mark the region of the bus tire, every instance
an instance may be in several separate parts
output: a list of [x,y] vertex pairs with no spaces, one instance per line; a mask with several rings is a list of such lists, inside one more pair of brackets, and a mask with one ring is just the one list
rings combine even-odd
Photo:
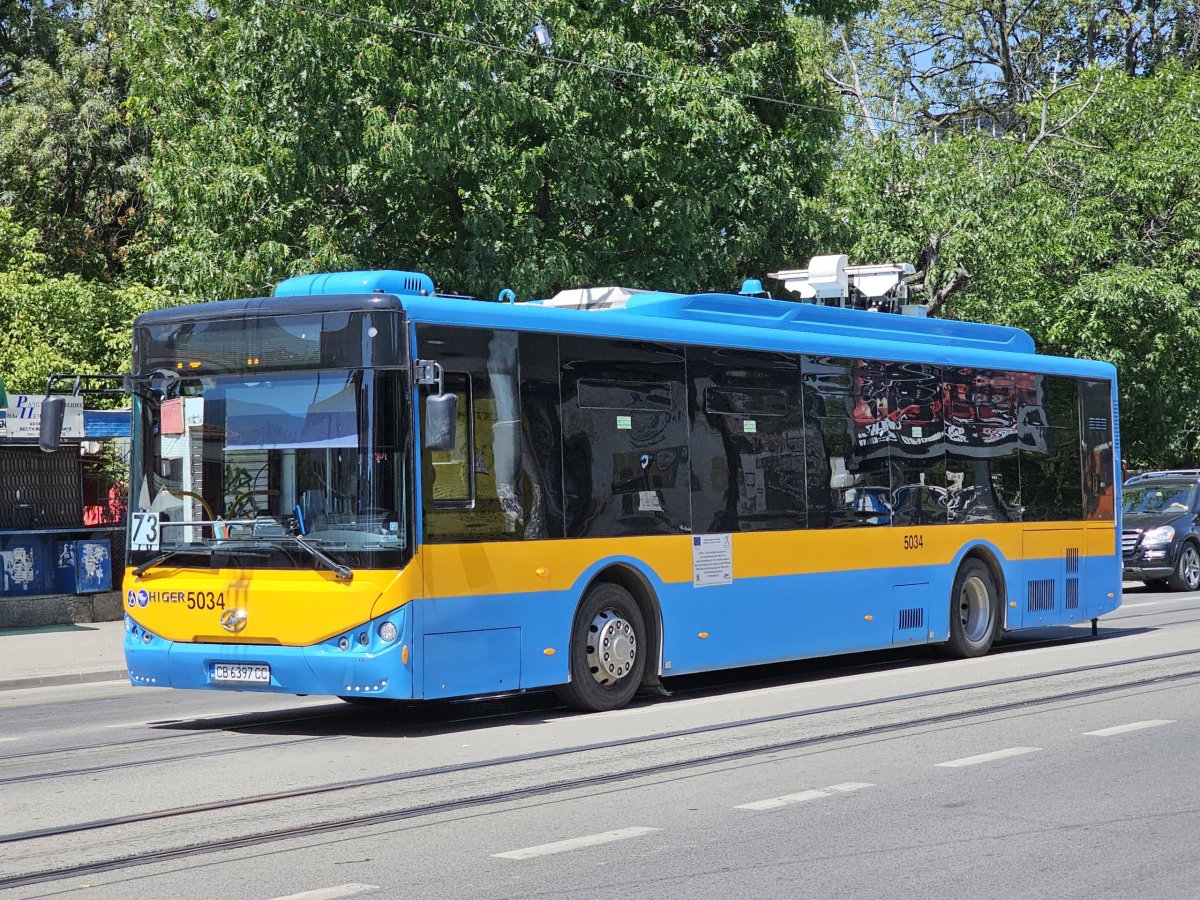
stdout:
[[1187,540],[1180,549],[1179,557],[1173,574],[1166,579],[1167,584],[1173,591],[1195,591],[1200,589],[1200,555],[1195,544]]
[[619,708],[628,703],[640,685],[646,661],[646,632],[641,611],[628,591],[616,584],[601,582],[588,589],[576,614],[569,645],[569,682],[555,688],[560,700],[572,708],[587,711],[603,711]]
[[942,649],[946,655],[955,658],[972,658],[982,656],[988,652],[1000,629],[1001,621],[1001,609],[999,593],[992,572],[986,564],[977,558],[969,558],[962,563],[955,577],[950,600],[950,620],[949,639]]

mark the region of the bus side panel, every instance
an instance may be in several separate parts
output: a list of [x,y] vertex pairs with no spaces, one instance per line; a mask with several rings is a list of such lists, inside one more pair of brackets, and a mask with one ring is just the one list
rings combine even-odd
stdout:
[[501,692],[566,682],[568,659],[567,634],[576,599],[573,593],[564,591],[434,598],[413,602],[420,630],[414,644],[421,650],[415,655],[414,679],[419,695],[427,698]]
[[1120,549],[1120,531],[1110,522],[1088,523],[1086,536],[1087,554],[1085,561],[1085,584],[1087,601],[1085,605],[1084,619],[1095,618],[1113,611],[1121,605],[1122,561]]
[[[663,600],[664,638],[664,665],[670,663],[668,675],[834,654],[881,649],[893,646],[896,574],[887,570],[859,570],[735,579],[733,584],[695,588],[690,583],[670,585]],[[938,580],[937,567],[922,567],[904,572],[907,584]]]

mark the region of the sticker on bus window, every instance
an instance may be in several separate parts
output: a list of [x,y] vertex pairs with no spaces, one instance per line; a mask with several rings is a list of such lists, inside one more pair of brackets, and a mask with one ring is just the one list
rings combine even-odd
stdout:
[[631,430],[632,426],[632,420],[631,416],[625,415],[618,415],[616,418],[616,426],[618,430]]
[[662,504],[661,499],[657,491],[639,491],[639,511],[644,512],[662,512]]
[[746,419],[743,424],[744,433],[756,433],[757,431],[756,420],[750,419]]
[[732,543],[730,534],[716,534],[714,535],[693,535],[693,585],[696,587],[732,584]]

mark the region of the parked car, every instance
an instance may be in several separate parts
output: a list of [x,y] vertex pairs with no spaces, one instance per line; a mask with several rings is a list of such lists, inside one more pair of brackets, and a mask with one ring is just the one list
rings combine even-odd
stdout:
[[1182,591],[1200,591],[1200,470],[1153,471],[1135,476],[1124,482],[1122,510],[1123,577],[1127,580],[1140,580],[1151,586]]

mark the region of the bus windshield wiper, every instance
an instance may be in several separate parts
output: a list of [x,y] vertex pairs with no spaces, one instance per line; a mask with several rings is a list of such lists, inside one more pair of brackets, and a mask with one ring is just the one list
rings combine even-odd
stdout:
[[213,551],[212,547],[199,549],[189,546],[175,548],[161,552],[156,556],[134,568],[131,573],[135,576],[140,576],[149,569],[156,567],[170,558],[182,554],[201,554],[206,556],[211,566]]
[[291,540],[298,546],[314,558],[333,571],[338,579],[347,582],[352,580],[354,576],[353,570],[346,566],[337,562],[321,550],[300,536],[293,534],[271,535],[270,538],[283,537]]

